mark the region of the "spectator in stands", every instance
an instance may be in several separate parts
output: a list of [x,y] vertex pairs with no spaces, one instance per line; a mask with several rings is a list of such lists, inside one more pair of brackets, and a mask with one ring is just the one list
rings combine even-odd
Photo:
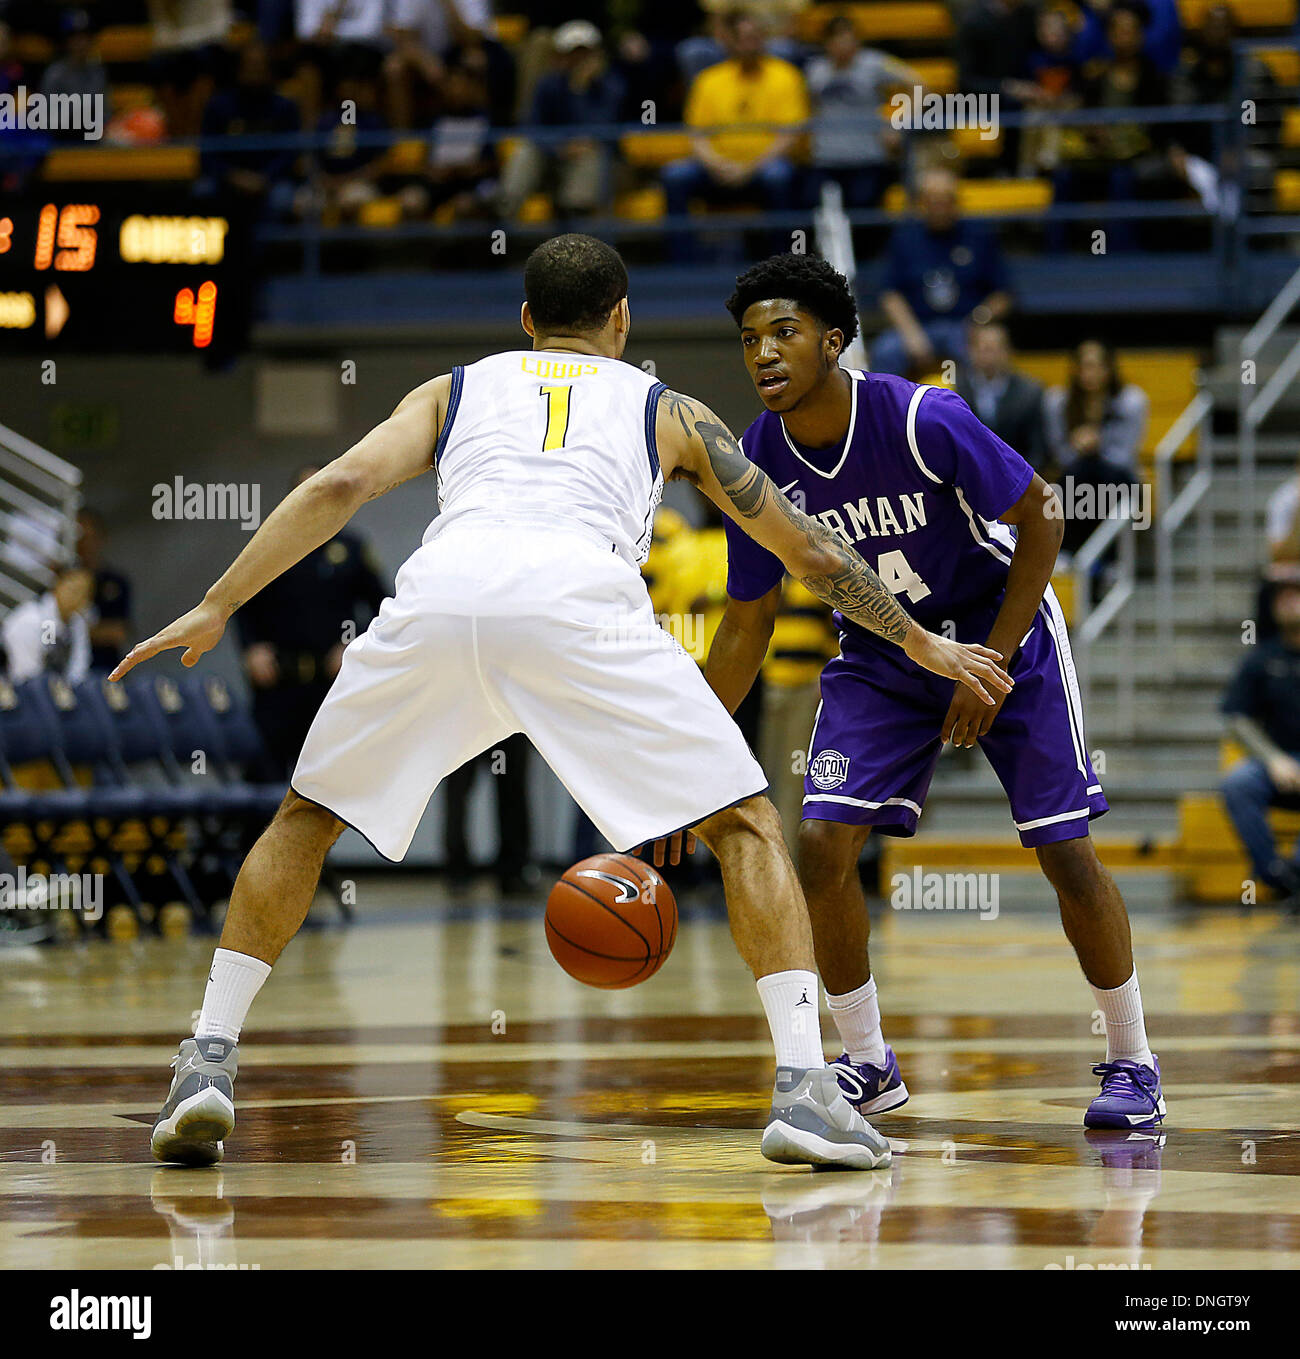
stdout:
[[[1179,64],[1182,36],[1177,0],[1138,0],[1144,32],[1142,52],[1163,75],[1171,75]],[[1081,22],[1073,44],[1074,59],[1080,63],[1109,58],[1113,53],[1113,44],[1108,23],[1115,7],[1115,0],[1076,0]]]
[[227,55],[223,49],[233,23],[232,0],[148,0],[153,54],[150,64],[151,81],[159,91],[170,137],[191,138],[198,134],[204,107],[213,94]]
[[375,80],[361,74],[345,75],[336,86],[341,111],[323,111],[315,131],[329,139],[317,162],[317,171],[312,182],[302,185],[295,194],[295,213],[301,217],[320,217],[331,223],[354,220],[363,207],[379,196],[386,148],[380,143],[370,144],[364,139],[387,130],[388,124],[378,107],[378,90]]
[[737,16],[744,15],[758,24],[765,37],[765,50],[771,55],[801,66],[808,55],[805,47],[792,32],[797,15],[808,7],[808,0],[700,0],[699,7],[707,13],[708,18],[703,32],[681,37],[696,25],[688,24],[678,29],[677,60],[679,69],[688,84],[705,69],[727,59],[731,52],[730,23]]
[[[1138,481],[1137,461],[1148,423],[1149,399],[1142,389],[1121,379],[1113,349],[1100,340],[1083,341],[1074,353],[1068,386],[1049,389],[1044,404],[1049,452],[1067,486],[1103,488],[1135,487]],[[1093,498],[1098,514],[1090,516],[1081,512],[1089,502],[1083,496],[1066,520],[1061,552],[1063,560],[1068,561],[1092,533],[1103,516],[1105,500],[1101,495]],[[1065,498],[1074,507],[1075,496]]]
[[829,608],[800,582],[788,575],[782,581],[769,648],[762,668],[763,692],[760,725],[761,739],[760,762],[770,782],[769,796],[779,812],[788,847],[795,855],[804,793],[804,762],[799,758],[806,754],[820,697],[820,674],[825,663],[838,653],[839,647]]
[[453,887],[465,884],[476,869],[470,857],[467,833],[467,814],[474,783],[480,773],[487,773],[495,794],[497,829],[497,855],[491,867],[502,895],[524,895],[536,890],[541,875],[532,860],[532,824],[528,783],[532,749],[527,737],[518,732],[499,741],[493,749],[482,752],[446,778],[446,809],[444,827],[444,849],[447,868]]
[[916,191],[916,216],[900,224],[892,234],[882,286],[881,306],[891,327],[876,339],[871,362],[876,371],[902,375],[929,371],[939,357],[965,359],[967,322],[982,324],[1005,317],[1011,306],[1002,254],[995,234],[983,224],[963,220],[959,215],[958,180],[949,170],[935,166],[922,174]]
[[[514,218],[525,200],[548,182],[553,182],[555,207],[560,218],[595,213],[608,199],[612,149],[610,143],[594,137],[580,137],[560,143],[544,144],[523,138],[503,168],[498,205],[502,217]],[[617,123],[623,100],[623,82],[609,68],[599,30],[586,20],[572,20],[555,31],[553,42],[559,68],[544,75],[537,83],[530,122],[534,128]]]
[[968,361],[958,373],[957,391],[985,425],[1019,453],[1049,482],[1055,478],[1055,469],[1049,464],[1043,410],[1044,391],[1037,381],[1015,370],[1007,327],[999,322],[990,322],[970,328]]
[[514,63],[505,47],[495,38],[491,0],[392,0],[391,22],[393,47],[385,62],[385,81],[391,101],[390,114],[395,127],[417,126],[417,110],[435,105],[453,55],[465,49],[480,52],[486,64],[489,101],[493,122],[508,123],[514,105],[515,89]]
[[58,674],[75,686],[88,674],[91,653],[88,618],[94,587],[91,572],[79,566],[72,566],[60,572],[51,590],[14,607],[0,623],[0,636],[7,664],[7,676],[12,683],[18,684],[46,672]]
[[[669,214],[685,215],[692,197],[724,202],[757,197],[768,211],[785,211],[793,205],[796,170],[791,156],[809,116],[807,88],[799,68],[766,52],[763,32],[757,22],[743,13],[729,17],[724,25],[730,56],[700,73],[692,83],[687,98],[684,121],[697,131],[692,138],[693,155],[665,166],[663,180]],[[674,231],[670,245],[675,260],[686,260],[692,255],[690,235]],[[759,125],[783,124],[782,130]],[[709,131],[730,125],[730,131]]]
[[1094,338],[1080,343],[1074,351],[1068,384],[1048,390],[1044,404],[1049,452],[1063,469],[1080,458],[1097,457],[1134,472],[1148,423],[1149,399],[1141,387],[1123,381],[1112,346]]
[[[266,134],[283,134],[300,131],[300,112],[294,102],[276,92],[265,47],[259,40],[250,41],[241,49],[234,86],[216,93],[205,108],[200,130],[205,138]],[[201,175],[194,192],[201,198],[219,194],[231,194],[255,214],[282,217],[291,212],[295,190],[291,179],[295,157],[293,150],[236,149],[204,150],[200,161]]]
[[[0,193],[18,194],[39,166],[50,145],[50,138],[43,132],[7,125],[7,120],[0,127],[0,162]],[[0,20],[0,95],[8,95],[25,105],[26,75],[24,67],[11,53],[11,31],[9,25]]]
[[[235,614],[245,667],[253,693],[253,713],[273,765],[266,775],[272,782],[288,777],[313,719],[339,669],[345,644],[361,632],[377,613],[388,591],[363,539],[346,529],[313,551],[251,599]],[[320,469],[307,465],[298,471],[294,485],[300,485]]]
[[488,58],[483,46],[460,49],[449,57],[440,97],[441,110],[431,132],[429,161],[423,180],[424,212],[434,209],[438,221],[491,216],[495,212],[498,166],[496,148],[490,139],[491,117],[488,92],[490,79]]
[[861,46],[852,19],[843,14],[832,19],[824,32],[824,52],[811,60],[805,73],[813,110],[811,164],[807,202],[817,204],[823,183],[832,180],[840,185],[846,208],[871,208],[878,204],[889,182],[896,176],[893,166],[901,143],[899,134],[880,114],[880,107],[894,91],[922,86],[921,78],[913,68],[880,50]]
[[[40,91],[48,98],[63,96],[100,100],[105,123],[109,112],[109,82],[106,69],[95,53],[90,19],[84,10],[77,9],[65,12],[62,21],[64,44],[63,54],[46,68]],[[52,135],[66,139],[80,139],[83,134],[79,129],[65,129],[61,131],[52,130]]]
[[[1120,201],[1154,196],[1162,179],[1169,179],[1169,165],[1161,147],[1169,140],[1166,133],[1137,120],[1063,129],[1060,141],[1061,161],[1053,173],[1054,202],[1067,203],[1105,198]],[[1083,107],[1110,110],[1164,106],[1168,97],[1168,82],[1143,50],[1145,6],[1138,0],[1112,0],[1106,22],[1112,56],[1096,60],[1086,67],[1081,90]],[[1135,221],[1117,216],[1106,227],[1109,251],[1129,251],[1138,247]],[[1050,222],[1046,233],[1049,250],[1062,250],[1067,240],[1064,222]]]
[[[1061,112],[1077,108],[1082,101],[1080,68],[1071,55],[1073,36],[1068,20],[1061,10],[1048,7],[1038,11],[1035,32],[1035,46],[1029,58],[1026,78],[1007,81],[1007,91],[1024,108],[1042,112]],[[1023,175],[1031,176],[1054,169],[1059,155],[1060,128],[1049,123],[1022,129],[1019,152],[1020,170]]]
[[[963,93],[991,95],[998,99],[1000,108],[1007,112],[1018,112],[1021,106],[1018,86],[1028,78],[1030,57],[1035,48],[1036,5],[1029,0],[972,0],[957,28],[955,47],[958,65],[958,89]],[[1004,129],[1001,154],[1011,164],[1018,154],[1019,139],[1015,130]]]
[[1292,911],[1300,908],[1300,846],[1289,859],[1280,854],[1267,814],[1270,807],[1300,808],[1300,576],[1293,567],[1275,586],[1272,600],[1278,635],[1271,640],[1259,642],[1241,664],[1221,703],[1231,736],[1245,747],[1247,754],[1224,778],[1221,789],[1226,809],[1249,856],[1255,876],[1285,898]]
[[295,30],[299,42],[297,75],[299,99],[305,125],[314,126],[322,111],[326,95],[343,73],[362,73],[378,78],[392,44],[387,25],[389,0],[295,0]]
[[103,516],[89,507],[78,512],[77,556],[79,565],[91,574],[92,596],[88,614],[91,669],[98,671],[112,671],[125,653],[131,614],[131,586],[127,576],[104,563],[103,556],[108,534]]
[[[678,60],[677,49],[684,35],[692,33],[700,26],[703,13],[699,0],[627,0],[629,26],[618,34],[614,65],[626,84],[625,118],[639,121],[646,101],[653,105],[657,123],[667,124],[681,120],[687,82]],[[726,56],[720,51],[702,64],[708,65]]]

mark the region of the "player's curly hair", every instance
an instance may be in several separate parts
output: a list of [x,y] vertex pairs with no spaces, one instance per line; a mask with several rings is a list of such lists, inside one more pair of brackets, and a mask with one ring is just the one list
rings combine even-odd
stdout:
[[592,237],[574,232],[548,239],[531,252],[524,265],[524,290],[534,325],[541,334],[582,334],[603,329],[613,308],[628,294],[628,276],[622,258],[612,247]]
[[859,329],[856,299],[849,281],[822,258],[811,255],[785,253],[771,256],[755,265],[737,278],[735,290],[725,305],[739,328],[747,308],[757,302],[787,297],[819,320],[825,327],[839,329],[844,333],[846,347],[857,336]]

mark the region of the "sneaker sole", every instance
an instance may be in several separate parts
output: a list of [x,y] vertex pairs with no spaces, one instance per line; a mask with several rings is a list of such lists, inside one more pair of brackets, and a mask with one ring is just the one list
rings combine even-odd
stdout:
[[872,1099],[852,1106],[865,1117],[893,1110],[908,1102],[910,1095],[905,1085],[900,1081],[899,1085]]
[[151,1137],[151,1151],[155,1159],[161,1162],[195,1166],[207,1166],[221,1162],[224,1154],[223,1140],[233,1129],[235,1121],[234,1107],[230,1100],[218,1090],[208,1087],[181,1104],[171,1116],[155,1125]]
[[1128,1116],[1108,1113],[1094,1114],[1091,1109],[1085,1112],[1084,1126],[1092,1129],[1142,1131],[1158,1127],[1165,1117],[1166,1109],[1165,1102],[1161,1096],[1153,1113],[1144,1117],[1138,1122],[1131,1122]]
[[892,1151],[888,1146],[881,1152],[873,1152],[871,1148],[859,1142],[833,1142],[810,1132],[780,1121],[774,1121],[765,1128],[761,1145],[762,1156],[778,1164],[802,1164],[854,1170],[870,1170],[888,1167],[892,1161]]

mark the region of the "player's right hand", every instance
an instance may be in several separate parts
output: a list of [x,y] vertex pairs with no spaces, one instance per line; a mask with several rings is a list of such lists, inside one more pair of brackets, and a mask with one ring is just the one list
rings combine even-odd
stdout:
[[996,706],[997,700],[991,696],[982,681],[1007,694],[1015,685],[1009,674],[998,663],[1003,659],[1000,653],[986,646],[960,643],[942,637],[916,625],[909,633],[902,647],[911,660],[926,669],[964,684],[987,704]]
[[183,647],[182,664],[191,667],[220,641],[225,631],[228,614],[217,605],[205,601],[153,636],[137,644],[109,675],[109,680],[119,680],[137,665],[162,651]]

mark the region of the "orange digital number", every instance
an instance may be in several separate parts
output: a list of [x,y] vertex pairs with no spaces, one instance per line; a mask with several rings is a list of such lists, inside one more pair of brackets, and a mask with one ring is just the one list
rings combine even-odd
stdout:
[[57,205],[47,204],[42,208],[39,218],[34,263],[36,269],[41,271],[51,268],[63,272],[88,272],[93,266],[97,255],[98,235],[93,225],[100,220],[100,208],[89,204],[71,204],[60,209]]
[[181,289],[176,296],[174,310],[174,322],[178,325],[193,327],[193,346],[199,349],[208,347],[212,342],[215,320],[217,285],[210,280],[199,286],[197,297],[190,288]]
[[2,217],[0,221],[0,256],[11,251],[12,244],[13,222],[10,217]]

